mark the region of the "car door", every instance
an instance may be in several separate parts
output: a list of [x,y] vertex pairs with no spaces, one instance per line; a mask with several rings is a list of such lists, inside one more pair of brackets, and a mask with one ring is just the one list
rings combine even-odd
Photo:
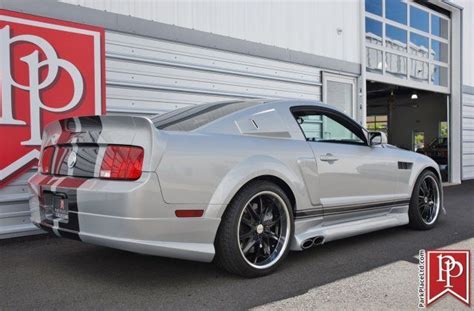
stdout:
[[359,215],[383,213],[390,207],[390,203],[406,197],[401,192],[398,170],[398,161],[389,150],[381,145],[370,146],[363,129],[354,121],[344,114],[328,108],[300,108],[292,109],[292,111],[312,150],[316,160],[319,179],[318,184],[318,190],[325,217],[336,214],[338,219]]

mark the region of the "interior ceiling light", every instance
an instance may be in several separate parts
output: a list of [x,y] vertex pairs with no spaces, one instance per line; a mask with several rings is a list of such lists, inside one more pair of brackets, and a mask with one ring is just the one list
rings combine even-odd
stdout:
[[414,100],[418,99],[418,96],[416,92],[414,92],[413,94],[412,92],[411,99]]

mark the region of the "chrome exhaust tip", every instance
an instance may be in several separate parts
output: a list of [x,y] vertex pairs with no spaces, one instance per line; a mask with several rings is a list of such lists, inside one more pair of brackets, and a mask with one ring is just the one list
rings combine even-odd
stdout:
[[301,244],[301,248],[304,250],[312,247],[313,245],[313,239],[311,238],[306,240]]
[[301,243],[301,248],[304,250],[311,248],[311,247],[323,244],[324,240],[324,237],[320,236],[316,236],[318,237],[315,237],[304,240],[302,244]]
[[324,238],[322,237],[315,237],[313,240],[313,246],[322,245],[324,241]]

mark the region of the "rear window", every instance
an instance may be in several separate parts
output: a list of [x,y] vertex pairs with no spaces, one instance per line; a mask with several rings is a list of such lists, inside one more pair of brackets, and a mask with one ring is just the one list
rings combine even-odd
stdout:
[[261,102],[257,101],[237,101],[239,102],[212,103],[182,108],[160,115],[156,116],[151,119],[155,126],[157,128],[161,130],[178,131],[192,131],[211,122],[235,112],[255,105]]

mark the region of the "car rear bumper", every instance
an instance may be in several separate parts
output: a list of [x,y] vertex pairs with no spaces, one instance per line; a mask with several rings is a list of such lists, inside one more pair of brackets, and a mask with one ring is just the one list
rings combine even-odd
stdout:
[[[114,181],[95,179],[84,179],[69,177],[53,177],[40,174],[36,174],[28,181],[35,196],[30,199],[31,219],[35,225],[57,236],[79,240],[85,242],[139,253],[208,262],[213,260],[215,252],[213,243],[220,219],[205,217],[181,218],[175,217],[175,210],[184,207],[174,204],[167,204],[163,201],[158,179],[155,173],[144,173],[138,181]],[[53,216],[50,197],[60,195],[65,197],[67,208],[67,219],[63,219]],[[206,208],[193,206],[192,208]]]

